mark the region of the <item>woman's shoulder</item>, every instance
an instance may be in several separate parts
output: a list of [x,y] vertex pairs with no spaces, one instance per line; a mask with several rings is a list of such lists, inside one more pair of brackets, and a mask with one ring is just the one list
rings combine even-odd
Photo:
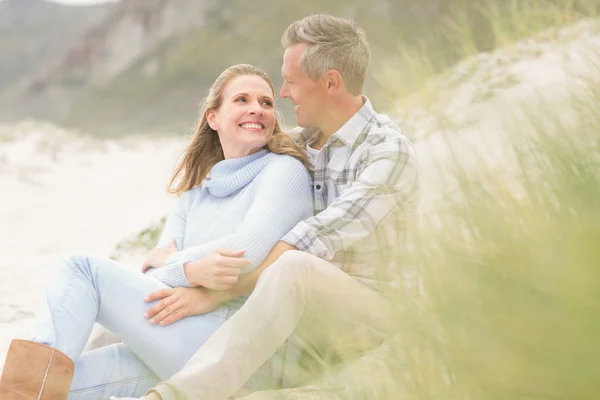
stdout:
[[202,187],[201,185],[197,185],[188,190],[184,192],[183,192],[181,197],[191,197],[198,196],[202,191]]
[[269,162],[266,165],[260,175],[257,183],[260,185],[267,184],[275,184],[280,185],[288,183],[309,181],[310,177],[305,165],[299,160],[291,156],[271,153]]
[[271,159],[264,169],[263,173],[273,174],[277,172],[282,175],[289,174],[309,174],[305,166],[301,161],[294,157],[289,155],[271,153],[270,155]]
[[188,190],[182,193],[180,197],[180,200],[187,203],[192,203],[196,200],[203,196],[203,192],[201,184],[197,186],[195,186]]

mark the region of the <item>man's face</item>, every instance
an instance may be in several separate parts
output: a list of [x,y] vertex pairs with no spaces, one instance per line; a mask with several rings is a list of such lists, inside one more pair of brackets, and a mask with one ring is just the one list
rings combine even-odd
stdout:
[[305,44],[296,44],[286,49],[283,58],[282,74],[284,79],[283,85],[280,91],[281,98],[289,98],[295,107],[295,112],[297,116],[297,125],[301,127],[319,127],[323,124],[328,97],[328,93],[325,78],[318,82],[312,81],[300,65],[301,57],[307,45]]

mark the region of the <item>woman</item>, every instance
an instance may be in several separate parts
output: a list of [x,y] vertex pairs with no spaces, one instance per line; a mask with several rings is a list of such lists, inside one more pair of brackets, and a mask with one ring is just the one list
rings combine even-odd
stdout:
[[[108,399],[109,395],[126,397],[143,395],[146,390],[180,370],[193,354],[228,317],[229,308],[221,307],[209,313],[188,317],[168,326],[155,325],[143,317],[149,306],[144,300],[148,294],[167,287],[201,286],[216,290],[228,289],[235,284],[239,275],[249,272],[263,261],[272,247],[301,220],[313,215],[310,179],[305,167],[305,155],[289,136],[282,133],[275,115],[272,84],[264,71],[249,65],[237,65],[227,69],[217,78],[203,104],[198,127],[169,185],[170,190],[181,195],[172,214],[167,221],[157,248],[150,252],[141,273],[124,267],[108,259],[79,255],[64,260],[55,279],[47,288],[46,303],[31,341],[12,341],[0,384],[0,399],[65,399],[67,391],[69,400]],[[96,321],[120,338],[122,342],[81,354]]]

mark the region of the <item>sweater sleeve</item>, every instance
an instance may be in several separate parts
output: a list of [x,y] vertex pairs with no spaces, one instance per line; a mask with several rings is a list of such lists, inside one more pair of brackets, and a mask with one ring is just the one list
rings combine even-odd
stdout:
[[159,240],[156,247],[159,248],[168,248],[172,240],[176,240],[177,248],[179,249],[183,248],[186,225],[186,221],[190,206],[192,196],[191,194],[192,190],[185,191],[182,195],[176,202],[172,211],[168,216]]
[[[183,193],[181,197],[177,200],[173,209],[167,218],[163,231],[156,247],[159,248],[168,248],[172,240],[175,240],[178,249],[183,248],[187,216],[191,206],[193,196],[192,192],[194,188]],[[180,271],[175,270],[177,269],[163,270],[166,268],[149,268],[146,272],[146,274],[155,278],[172,287],[187,286],[191,286],[187,280],[182,267]]]
[[310,177],[306,168],[297,160],[287,156],[277,158],[266,167],[264,172],[257,179],[261,180],[254,186],[255,195],[254,200],[247,213],[235,231],[216,239],[172,254],[167,260],[167,265],[161,269],[166,275],[170,271],[182,281],[181,276],[185,276],[183,267],[185,263],[201,259],[213,251],[222,248],[245,250],[244,257],[249,259],[252,263],[242,269],[241,273],[248,273],[261,264],[275,244],[301,220],[308,218],[313,215],[313,204]]

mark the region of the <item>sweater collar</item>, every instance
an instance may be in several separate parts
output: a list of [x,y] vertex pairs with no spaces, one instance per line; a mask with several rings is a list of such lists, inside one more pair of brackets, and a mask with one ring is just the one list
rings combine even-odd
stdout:
[[219,197],[226,197],[238,191],[250,183],[276,155],[265,149],[263,149],[255,153],[242,157],[223,160],[214,165],[211,170],[208,178],[204,179],[202,183],[202,190],[208,191],[212,196]]

